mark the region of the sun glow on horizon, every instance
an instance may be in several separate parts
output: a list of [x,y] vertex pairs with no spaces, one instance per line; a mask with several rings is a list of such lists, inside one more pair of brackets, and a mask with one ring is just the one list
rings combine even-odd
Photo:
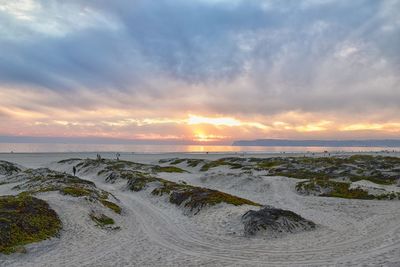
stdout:
[[20,108],[1,107],[0,112],[18,122],[18,127],[2,128],[0,134],[5,135],[47,136],[80,137],[97,137],[145,140],[184,140],[203,143],[225,143],[238,139],[279,138],[286,138],[314,136],[323,138],[340,134],[351,137],[356,136],[360,133],[384,134],[393,136],[400,133],[400,122],[396,121],[380,122],[341,121],[329,116],[316,116],[299,112],[291,112],[267,116],[249,117],[247,121],[241,118],[227,115],[206,116],[199,113],[195,114],[191,113],[181,116],[143,116],[131,110],[105,109],[100,114],[98,109],[79,111],[56,111],[51,114],[44,112],[32,111]]
[[238,120],[233,118],[225,117],[215,117],[215,118],[199,116],[195,115],[189,115],[189,119],[188,117],[187,122],[188,125],[205,124],[210,124],[216,126],[227,126],[231,127],[236,126],[240,126],[243,124]]
[[207,124],[215,126],[226,126],[231,127],[246,126],[258,128],[262,129],[266,129],[269,127],[265,125],[257,122],[248,122],[239,120],[235,118],[229,117],[209,117],[194,115],[189,115],[187,122],[188,125],[205,124]]
[[193,141],[202,142],[214,142],[223,140],[227,138],[226,136],[221,136],[210,134],[205,134],[201,132],[198,132],[194,134],[194,136]]

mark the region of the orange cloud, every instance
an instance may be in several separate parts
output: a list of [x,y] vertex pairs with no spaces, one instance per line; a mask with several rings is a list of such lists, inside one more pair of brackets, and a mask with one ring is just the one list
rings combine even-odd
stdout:
[[[307,113],[298,111],[293,111],[266,116],[253,116],[243,117],[226,114],[218,116],[212,116],[206,113],[185,112],[180,116],[173,112],[167,113],[162,117],[156,116],[159,112],[151,113],[138,110],[111,107],[84,109],[60,109],[56,107],[47,107],[42,110],[32,110],[14,106],[9,103],[10,99],[2,98],[0,102],[0,112],[2,119],[0,134],[7,135],[71,136],[69,137],[97,136],[134,139],[178,139],[193,140],[197,142],[228,142],[235,139],[277,138],[333,138],[337,136],[358,137],[361,132],[367,137],[369,132],[373,136],[392,136],[400,132],[400,122],[396,121],[370,122],[354,118],[355,122],[344,116],[339,119],[335,116],[328,114]],[[27,94],[26,98],[38,97]]]
[[376,123],[356,123],[358,124],[353,124],[344,126],[339,129],[342,131],[351,131],[380,130],[389,131],[391,132],[396,131],[400,131],[400,123],[380,123],[382,124]]

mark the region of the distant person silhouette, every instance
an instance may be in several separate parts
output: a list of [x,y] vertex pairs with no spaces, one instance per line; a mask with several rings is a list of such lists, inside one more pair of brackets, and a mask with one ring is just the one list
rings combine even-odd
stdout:
[[73,166],[73,175],[76,176],[76,168],[77,167]]

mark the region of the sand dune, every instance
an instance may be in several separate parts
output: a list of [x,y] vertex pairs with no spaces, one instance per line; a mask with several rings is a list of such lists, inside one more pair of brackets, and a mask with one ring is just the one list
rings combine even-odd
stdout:
[[[47,201],[59,215],[63,225],[60,237],[29,245],[26,254],[0,255],[0,266],[192,266],[196,265],[217,266],[393,266],[400,266],[400,216],[399,201],[345,199],[299,195],[294,188],[299,180],[283,177],[267,176],[262,172],[245,173],[222,166],[205,172],[200,172],[198,168],[186,168],[191,173],[159,173],[159,177],[169,180],[218,190],[259,203],[292,211],[317,224],[316,230],[286,235],[276,238],[259,235],[248,237],[244,235],[241,216],[254,207],[247,205],[236,206],[223,203],[209,207],[196,215],[189,215],[180,208],[168,202],[166,197],[153,196],[148,190],[133,192],[126,188],[126,182],[107,183],[104,176],[98,174],[99,169],[77,173],[80,178],[94,182],[97,188],[111,193],[122,208],[122,213],[113,217],[120,230],[112,230],[96,227],[87,215],[93,207],[83,199],[62,195],[56,192],[39,193],[37,197]],[[34,167],[45,166],[57,171],[72,173],[72,164],[54,163],[54,158],[42,157],[40,163],[36,162]],[[0,185],[0,194],[18,194],[11,188],[21,182]],[[147,163],[158,163],[159,157],[155,156],[151,159],[147,158]],[[111,216],[109,209],[102,210]],[[24,165],[22,160],[18,160],[19,164]],[[33,167],[27,162],[26,167]]]

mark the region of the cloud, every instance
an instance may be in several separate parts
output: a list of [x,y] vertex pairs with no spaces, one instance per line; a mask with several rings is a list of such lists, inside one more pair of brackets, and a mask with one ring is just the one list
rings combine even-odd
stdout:
[[[400,27],[399,2],[363,0],[347,1],[283,1],[171,0],[149,1],[145,0],[127,1],[45,1],[26,0],[17,2],[0,1],[0,93],[7,98],[1,98],[0,103],[10,116],[30,112],[57,121],[72,120],[72,113],[86,114],[80,119],[83,125],[70,125],[82,128],[87,121],[102,120],[90,112],[97,112],[97,116],[109,116],[104,111],[109,111],[116,120],[140,120],[161,118],[184,119],[189,115],[229,117],[268,125],[272,123],[269,118],[295,112],[323,117],[308,125],[325,128],[317,123],[325,121],[337,123],[359,120],[363,123],[391,123],[398,120],[400,97]],[[291,128],[307,127],[305,123]]]

